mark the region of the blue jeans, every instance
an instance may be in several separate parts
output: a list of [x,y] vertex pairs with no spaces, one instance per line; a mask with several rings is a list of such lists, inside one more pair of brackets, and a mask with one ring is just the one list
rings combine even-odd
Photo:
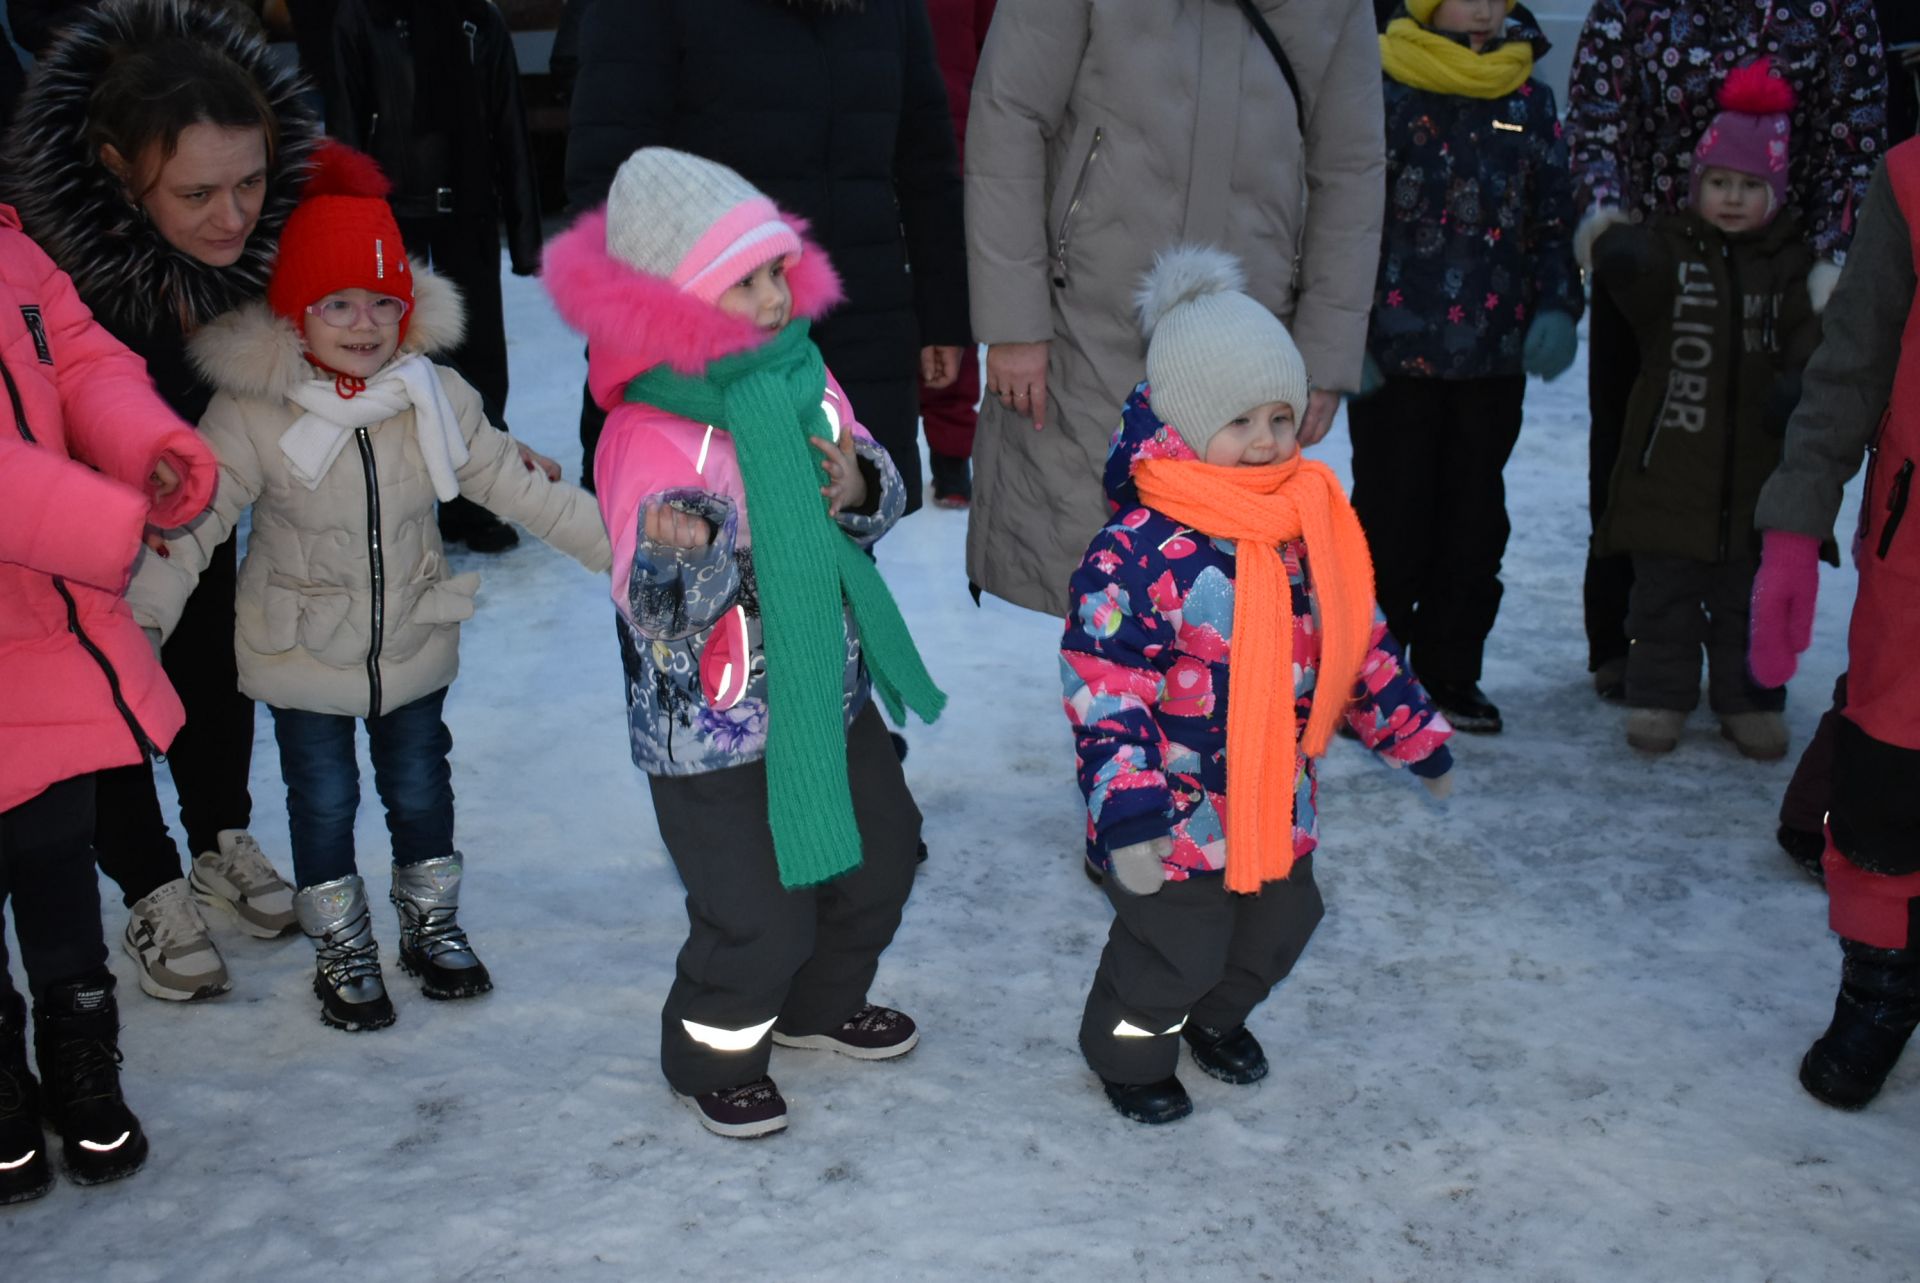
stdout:
[[[289,826],[296,883],[301,889],[355,874],[354,823],[361,795],[355,751],[354,717],[272,707],[288,801]],[[453,854],[454,802],[448,757],[453,740],[441,717],[447,691],[443,689],[366,721],[376,789],[385,807],[394,864],[406,865]]]

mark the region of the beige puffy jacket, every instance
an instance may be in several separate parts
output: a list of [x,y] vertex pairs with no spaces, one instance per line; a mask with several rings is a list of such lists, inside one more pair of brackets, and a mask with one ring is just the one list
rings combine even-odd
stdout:
[[975,452],[976,481],[966,560],[972,581],[1029,609],[1064,613],[1068,578],[1107,515],[1100,475],[1125,397],[1144,375],[1144,354],[1133,294],[1156,253],[1182,241],[1216,244],[1243,259],[1254,295],[1291,326],[1317,388],[1357,388],[1379,250],[1385,194],[1381,73],[1374,14],[1361,0],[1257,0],[1298,75],[1306,117],[1304,133],[1281,70],[1234,0],[1001,0],[982,55],[968,123],[966,207],[974,336],[984,344],[1052,340],[1045,431],[986,397]]
[[[435,496],[409,410],[364,430],[342,450],[316,490],[293,477],[277,442],[302,413],[286,392],[312,376],[293,328],[261,304],[248,305],[211,323],[191,342],[194,361],[219,390],[200,426],[221,461],[220,485],[211,510],[168,544],[168,557],[143,556],[128,596],[141,623],[169,635],[206,559],[250,506],[253,518],[237,588],[235,645],[241,691],[272,706],[364,717],[397,708],[449,684],[457,674],[459,623],[473,615],[478,574],[451,574],[434,515]],[[486,422],[478,394],[452,370],[440,367],[441,380],[471,454],[457,472],[461,493],[605,575],[611,562],[608,541],[592,496],[524,466],[513,438]],[[455,288],[424,270],[417,273],[415,309],[402,354],[443,352],[458,343],[464,322]]]

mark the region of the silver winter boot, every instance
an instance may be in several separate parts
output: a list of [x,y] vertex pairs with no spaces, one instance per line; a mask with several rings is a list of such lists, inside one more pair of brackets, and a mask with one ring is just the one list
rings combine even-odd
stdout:
[[396,1016],[384,985],[363,882],[357,874],[299,890],[294,905],[300,927],[315,943],[318,963],[313,987],[322,1004],[321,1018],[326,1025],[349,1031],[367,1031],[392,1025]]
[[457,854],[394,867],[391,898],[398,914],[401,933],[399,957],[402,970],[421,979],[423,994],[430,999],[454,999],[470,997],[492,990],[488,969],[479,961],[457,919],[462,868],[461,856]]

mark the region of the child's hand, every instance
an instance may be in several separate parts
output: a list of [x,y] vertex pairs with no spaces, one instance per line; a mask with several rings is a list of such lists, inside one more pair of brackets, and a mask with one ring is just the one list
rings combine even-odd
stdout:
[[858,463],[852,431],[842,430],[838,445],[818,436],[809,440],[823,455],[822,467],[830,482],[820,489],[827,502],[829,515],[837,517],[843,510],[860,508],[867,500],[867,485]]
[[652,543],[663,546],[686,549],[705,548],[711,544],[714,532],[711,524],[701,516],[683,511],[665,503],[649,504],[646,510],[644,528],[645,537]]
[[1121,888],[1134,895],[1150,895],[1161,891],[1165,880],[1164,861],[1173,851],[1170,837],[1159,837],[1110,851],[1109,861],[1112,875]]
[[1453,789],[1453,773],[1450,769],[1448,772],[1439,776],[1430,778],[1422,778],[1421,782],[1433,798],[1439,801],[1444,801],[1450,797]]
[[535,450],[523,443],[516,442],[523,463],[529,472],[537,469],[544,472],[549,481],[560,481],[562,472],[561,465],[553,459]]
[[176,492],[181,484],[181,477],[165,456],[155,459],[152,471],[147,481],[147,492],[154,500],[164,500]]

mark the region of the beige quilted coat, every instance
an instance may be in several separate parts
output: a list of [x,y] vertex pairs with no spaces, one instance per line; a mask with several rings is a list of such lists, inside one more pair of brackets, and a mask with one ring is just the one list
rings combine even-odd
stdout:
[[[269,705],[363,717],[402,706],[449,684],[458,672],[458,624],[473,614],[479,575],[451,573],[436,525],[433,490],[409,410],[366,429],[370,462],[357,439],[348,443],[314,491],[292,476],[277,441],[302,413],[285,394],[310,374],[293,329],[260,304],[251,304],[210,324],[192,341],[192,358],[219,390],[200,426],[221,461],[220,483],[212,509],[169,544],[169,557],[143,556],[128,596],[141,623],[169,634],[206,559],[250,506],[253,520],[237,587],[235,646],[242,692]],[[611,564],[608,541],[593,497],[524,466],[512,438],[486,422],[478,394],[452,370],[441,367],[441,380],[471,453],[457,474],[462,495],[523,526],[602,576]],[[454,287],[422,270],[416,277],[416,307],[403,351],[431,354],[456,345],[464,322]]]
[[1292,327],[1317,388],[1357,388],[1379,249],[1385,191],[1380,63],[1373,10],[1361,0],[1257,0],[1298,74],[1307,119],[1304,136],[1291,94],[1274,60],[1234,0],[1001,0],[982,55],[968,123],[966,206],[974,335],[984,344],[1052,339],[1047,425],[1041,434],[990,396],[983,403],[967,558],[969,577],[986,590],[1028,608],[1063,614],[1068,578],[1107,515],[1100,474],[1124,399],[1145,372],[1133,292],[1158,251],[1183,241],[1211,243],[1241,256],[1256,296]]

